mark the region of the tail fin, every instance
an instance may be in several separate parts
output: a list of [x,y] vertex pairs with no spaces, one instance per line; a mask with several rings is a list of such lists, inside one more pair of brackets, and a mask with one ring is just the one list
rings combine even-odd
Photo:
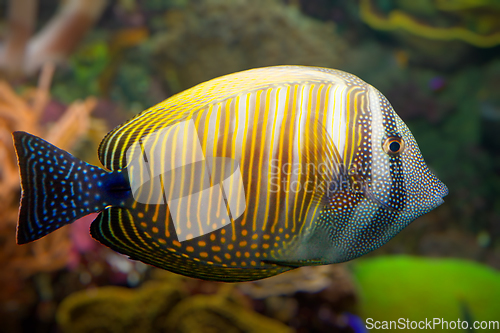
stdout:
[[40,138],[24,132],[14,132],[13,136],[21,175],[22,195],[17,234],[17,244],[23,244],[36,240],[67,224],[71,223],[77,219],[91,213],[99,211],[111,204],[105,188],[108,179],[114,174],[86,163]]

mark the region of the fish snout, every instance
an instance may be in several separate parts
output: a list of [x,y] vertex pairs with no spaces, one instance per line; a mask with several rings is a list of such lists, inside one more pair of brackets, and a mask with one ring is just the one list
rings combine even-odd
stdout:
[[442,198],[448,195],[449,193],[449,191],[447,187],[443,182],[439,181],[438,191],[438,195]]
[[448,195],[449,191],[446,185],[436,177],[435,178],[434,186],[432,187],[432,191],[430,191],[431,195],[431,203],[432,209],[437,207],[444,203],[444,199],[443,198],[447,195]]

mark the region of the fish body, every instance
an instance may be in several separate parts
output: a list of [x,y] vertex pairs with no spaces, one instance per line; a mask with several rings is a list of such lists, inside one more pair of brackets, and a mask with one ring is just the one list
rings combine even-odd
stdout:
[[99,157],[105,169],[92,166],[30,134],[15,131],[14,137],[21,173],[23,191],[17,237],[20,244],[35,240],[89,213],[101,211],[91,227],[92,236],[105,245],[134,259],[187,276],[218,281],[249,281],[274,275],[300,266],[337,263],[353,259],[380,247],[415,219],[441,204],[448,190],[426,166],[413,135],[380,92],[354,75],[331,69],[297,66],[277,66],[250,70],[228,75],[197,85],[154,106],[107,134],[99,148]]

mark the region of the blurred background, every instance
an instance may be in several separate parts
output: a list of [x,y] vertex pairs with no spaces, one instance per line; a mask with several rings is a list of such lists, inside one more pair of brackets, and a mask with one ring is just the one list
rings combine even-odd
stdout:
[[[350,1],[328,0],[0,0],[0,332],[365,332],[365,319],[416,321],[437,318],[449,321],[500,321],[500,122],[500,0],[364,0]],[[93,217],[88,217],[28,245],[16,246],[15,238],[20,192],[18,171],[10,132],[20,130],[31,132],[97,166],[97,146],[106,133],[135,114],[180,91],[217,76],[251,68],[282,64],[312,65],[339,69],[355,74],[381,91],[412,131],[429,166],[450,189],[445,204],[417,220],[379,250],[346,264],[303,268],[255,283],[223,284],[186,278],[127,259],[92,240],[87,232]]]

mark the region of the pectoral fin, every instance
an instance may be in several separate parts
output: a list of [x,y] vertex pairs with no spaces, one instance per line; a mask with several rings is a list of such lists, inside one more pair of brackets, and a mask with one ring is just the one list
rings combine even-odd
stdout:
[[340,178],[342,163],[341,157],[332,139],[324,126],[319,120],[313,118],[308,120],[303,133],[303,145],[301,152],[302,159],[307,178],[304,181],[306,193],[311,193],[314,202],[324,204],[328,202],[329,193],[332,183],[336,181]]

